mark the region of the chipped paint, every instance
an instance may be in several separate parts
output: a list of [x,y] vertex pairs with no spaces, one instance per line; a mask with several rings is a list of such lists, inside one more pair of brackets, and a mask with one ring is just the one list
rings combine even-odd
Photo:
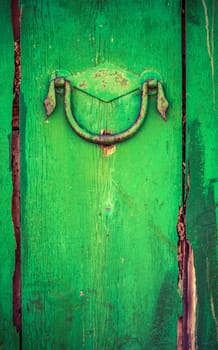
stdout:
[[183,323],[183,318],[181,317],[179,317],[177,324],[177,350],[183,350],[182,341],[183,336],[182,338],[183,329],[182,325]]
[[103,146],[105,145],[99,146],[101,147],[103,151],[103,155],[106,157],[110,156],[116,152],[116,145],[112,144],[113,145],[107,145]]
[[181,293],[183,301],[183,315],[179,318],[177,326],[177,350],[188,349],[195,350],[195,340],[196,318],[197,293],[196,290],[196,278],[194,262],[194,257],[193,250],[191,244],[186,237],[186,227],[185,218],[186,200],[185,205],[180,207],[179,210],[177,227],[178,239],[178,269],[179,267],[178,284],[179,290]]
[[[184,292],[184,296],[183,294],[184,303],[186,303],[187,309],[187,320],[184,320],[186,324],[187,334],[183,334],[188,338],[188,349],[193,350],[195,350],[195,339],[196,317],[196,307],[197,303],[196,284],[196,278],[194,262],[194,255],[192,247],[189,241],[187,239],[186,241],[187,263],[187,274],[186,278],[187,282],[186,289],[186,296]],[[184,308],[185,309],[185,305]],[[184,311],[185,314],[185,310]]]
[[125,70],[120,68],[120,67],[110,63],[106,63],[95,66],[97,67],[91,67],[84,71],[76,74],[72,74],[71,78],[72,86],[79,89],[88,94],[105,102],[110,102],[113,100],[126,95],[140,88],[140,81],[138,76],[134,73]]

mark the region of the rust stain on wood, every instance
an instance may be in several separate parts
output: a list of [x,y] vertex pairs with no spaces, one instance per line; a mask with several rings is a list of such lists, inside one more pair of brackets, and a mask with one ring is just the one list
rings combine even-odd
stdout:
[[[103,151],[103,155],[106,157],[107,157],[115,153],[116,151],[116,145],[114,144],[110,145],[100,145],[100,147]],[[102,129],[100,133],[102,135],[110,135],[114,133],[110,130],[106,130]]]

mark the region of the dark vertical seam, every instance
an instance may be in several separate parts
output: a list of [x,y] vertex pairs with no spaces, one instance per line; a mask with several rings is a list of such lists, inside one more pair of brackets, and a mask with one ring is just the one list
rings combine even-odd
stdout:
[[188,186],[186,189],[186,0],[181,0],[181,48],[182,70],[182,133],[181,137],[182,141],[182,150],[181,148],[182,156],[181,172],[182,182],[182,196],[181,205],[179,209],[177,225],[178,243],[178,285],[182,293],[182,316],[179,318],[177,326],[177,350],[188,350],[189,346],[189,339],[187,326],[188,322],[188,274],[189,244],[187,240],[186,233],[186,205],[188,193]]
[[186,206],[187,202],[188,190],[186,187],[186,175],[187,171],[186,166],[186,122],[186,90],[187,86],[186,77],[186,0],[182,0],[182,197],[183,217],[184,235],[184,239],[182,243],[183,249],[183,271],[182,276],[183,296],[183,311],[182,334],[182,350],[189,350],[189,338],[187,325],[188,321],[188,273],[187,266],[188,268],[189,249],[189,245],[187,244],[186,225]]
[[13,322],[16,329],[19,334],[20,343],[18,348],[22,349],[21,340],[21,328],[22,330],[21,321],[21,246],[20,223],[20,136],[19,115],[20,105],[19,107],[20,84],[21,73],[20,66],[20,22],[19,0],[11,0],[11,17],[14,42],[14,70],[13,93],[14,95],[12,107],[12,141],[11,148],[12,182],[13,187],[12,198],[12,218],[14,230],[14,235],[16,244],[15,255],[15,267],[13,277]]
[[182,19],[181,17],[182,23],[182,201],[183,207],[186,203],[186,171],[186,0],[182,0]]

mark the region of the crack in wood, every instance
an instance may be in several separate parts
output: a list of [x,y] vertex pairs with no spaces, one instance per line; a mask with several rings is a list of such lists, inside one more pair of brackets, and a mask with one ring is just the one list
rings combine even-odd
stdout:
[[186,234],[186,208],[188,197],[190,185],[190,171],[188,168],[188,172],[185,187],[185,197],[183,205],[179,209],[177,226],[178,242],[178,286],[180,291],[181,291],[183,303],[183,315],[178,319],[177,328],[177,350],[195,350],[195,338],[196,316],[197,295],[196,290],[196,278],[194,262],[194,255],[191,243],[188,241]]
[[178,245],[177,257],[178,259],[178,286],[182,296],[183,304],[183,314],[179,318],[177,324],[177,350],[195,350],[195,337],[196,315],[196,306],[197,302],[196,287],[196,279],[194,263],[194,255],[191,243],[188,241],[186,234],[186,207],[189,193],[190,183],[190,167],[188,163],[188,170],[186,167],[186,84],[187,86],[186,79],[186,1],[182,0],[181,5],[181,16],[182,38],[182,200],[183,204],[179,209],[177,225]]
[[13,90],[14,96],[12,110],[12,133],[11,156],[12,178],[13,189],[12,198],[12,218],[14,230],[14,234],[16,243],[15,256],[15,267],[13,277],[13,321],[17,332],[21,332],[21,272],[20,253],[21,249],[20,242],[20,146],[19,123],[19,106],[20,84],[21,73],[20,70],[20,41],[19,18],[20,16],[18,4],[18,0],[12,0],[11,3],[12,25],[14,38],[14,77]]

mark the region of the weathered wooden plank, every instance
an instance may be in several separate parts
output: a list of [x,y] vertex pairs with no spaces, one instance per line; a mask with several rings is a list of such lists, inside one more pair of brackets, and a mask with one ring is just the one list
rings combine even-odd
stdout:
[[218,146],[217,142],[218,132],[217,104],[218,92],[217,84],[218,70],[218,2],[214,0],[204,0],[200,1],[187,1],[187,72],[187,175],[190,179],[190,187],[187,205],[187,235],[193,247],[196,273],[197,302],[196,319],[196,347],[200,349],[217,349],[218,337],[218,289],[217,279],[218,275],[217,246],[217,200],[218,164]]
[[[25,349],[172,349],[176,347],[176,331],[181,302],[177,290],[177,243],[176,226],[178,206],[181,200],[181,55],[180,2],[108,1],[56,1],[43,2],[33,1],[22,1],[21,45],[22,59],[22,97],[21,101],[22,155],[21,183],[22,215],[22,285],[23,345]],[[139,74],[146,69],[158,70],[163,76],[166,92],[170,105],[167,124],[162,121],[155,108],[155,96],[149,98],[149,110],[145,125],[139,133],[127,142],[116,146],[116,151],[107,158],[100,147],[85,142],[74,133],[64,117],[62,97],[58,98],[58,107],[53,116],[46,123],[43,101],[46,95],[50,76],[54,69],[63,68],[73,72],[78,72],[107,61]],[[139,93],[137,92],[108,104],[103,103],[78,91],[74,95],[73,105],[80,123],[96,132],[106,128],[114,132],[129,126],[139,108]]]
[[13,44],[13,39],[10,8],[10,2],[4,0],[0,2],[0,26],[2,33],[0,44],[2,54],[0,62],[0,77],[1,75],[0,86],[1,91],[0,98],[1,113],[0,134],[0,184],[1,188],[0,193],[0,256],[1,262],[0,285],[0,349],[9,350],[14,350],[19,348],[18,343],[18,335],[13,325],[12,294],[12,284],[15,262],[15,241],[13,231],[11,208],[12,198],[12,185],[11,162],[11,130],[13,94],[14,55]]

